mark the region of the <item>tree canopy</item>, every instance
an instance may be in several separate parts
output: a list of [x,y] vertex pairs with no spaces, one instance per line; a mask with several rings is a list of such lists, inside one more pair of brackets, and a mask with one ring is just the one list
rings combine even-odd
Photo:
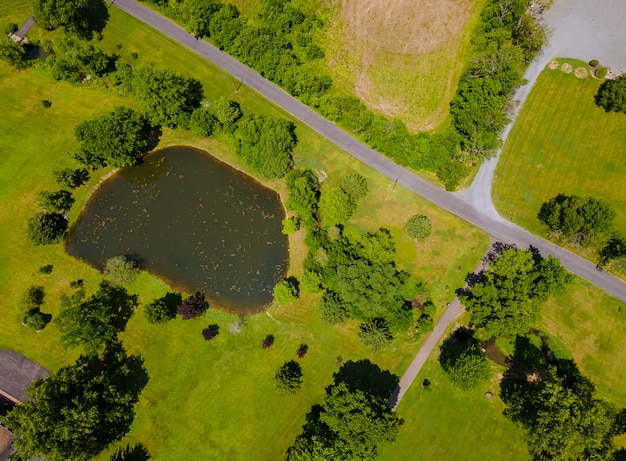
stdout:
[[150,132],[150,128],[147,122],[141,114],[125,107],[118,107],[108,114],[84,121],[75,127],[76,138],[82,142],[81,149],[98,158],[103,162],[115,167],[133,166],[148,151],[148,139]]
[[470,390],[489,379],[489,365],[486,357],[482,350],[480,343],[474,338],[472,332],[464,328],[460,328],[444,341],[440,347],[440,355],[439,362],[449,378],[454,384],[464,390]]
[[63,367],[44,380],[37,379],[26,392],[31,400],[14,407],[1,421],[16,434],[15,446],[27,457],[43,456],[50,461],[64,461],[68,460],[85,461],[93,458],[114,442],[120,440],[129,430],[134,417],[133,407],[148,378],[140,357],[127,355],[120,345],[112,344],[100,356],[82,357],[73,365]]
[[143,112],[153,125],[161,125],[174,128],[184,120],[189,118],[194,110],[199,107],[203,97],[203,91],[201,83],[193,78],[180,75],[169,69],[158,69],[149,62],[135,67],[132,72],[132,90],[139,100]]
[[61,214],[52,212],[38,212],[29,219],[27,230],[27,236],[30,241],[36,245],[43,245],[56,243],[63,239],[68,223],[67,219]]
[[612,80],[606,80],[601,84],[595,97],[595,101],[596,105],[603,108],[607,112],[619,112],[626,113],[626,75],[622,75]]
[[117,337],[117,333],[124,330],[127,322],[137,305],[137,297],[129,295],[124,288],[114,286],[103,280],[94,294],[87,298],[84,288],[79,289],[71,296],[63,295],[61,299],[62,309],[57,319],[62,335],[62,341],[69,346],[84,346],[86,351],[90,355],[97,354],[106,344],[111,342]]
[[267,178],[281,178],[290,171],[293,166],[292,151],[297,142],[293,123],[283,119],[262,115],[249,115],[239,121],[235,135],[237,140],[236,152],[243,160],[247,164]]
[[316,222],[315,212],[316,214],[320,195],[320,189],[317,177],[313,171],[308,169],[301,170],[299,169],[294,169],[287,174],[286,179],[286,183],[289,194],[286,204],[287,209],[294,211],[305,226],[312,228]]
[[551,257],[544,259],[526,250],[514,249],[507,249],[501,255],[481,276],[480,281],[475,284],[467,295],[463,297],[463,302],[471,313],[471,325],[484,329],[486,336],[513,336],[526,333],[538,321],[540,314],[540,305],[552,295],[564,293],[566,285],[572,280],[572,276],[561,266],[559,261]]
[[89,13],[102,4],[102,0],[30,0],[35,19],[39,25],[48,30],[52,30],[60,27],[64,27],[71,32],[86,32],[89,28]]

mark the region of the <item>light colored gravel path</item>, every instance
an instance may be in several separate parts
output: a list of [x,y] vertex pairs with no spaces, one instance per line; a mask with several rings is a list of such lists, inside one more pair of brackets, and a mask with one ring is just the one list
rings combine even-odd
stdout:
[[[626,0],[555,0],[553,6],[544,13],[543,23],[547,26],[550,32],[549,41],[540,56],[531,63],[524,76],[528,83],[519,88],[515,96],[518,105],[511,122],[503,132],[501,140],[505,141],[516,118],[538,76],[551,60],[556,57],[565,57],[578,58],[584,61],[598,58],[602,65],[610,67],[614,73],[626,72]],[[494,175],[500,154],[499,150],[497,156],[484,162],[472,184],[468,189],[455,193],[460,199],[496,220],[502,220],[494,207],[491,194]]]

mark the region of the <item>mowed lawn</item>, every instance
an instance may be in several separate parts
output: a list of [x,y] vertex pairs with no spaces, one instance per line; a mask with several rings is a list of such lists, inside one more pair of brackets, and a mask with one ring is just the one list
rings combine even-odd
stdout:
[[[243,333],[235,337],[227,328],[236,318],[213,307],[202,320],[186,322],[178,319],[163,326],[152,326],[144,318],[141,306],[167,291],[165,284],[144,273],[128,289],[139,295],[140,307],[121,337],[129,351],[143,355],[150,380],[136,408],[136,418],[130,434],[121,444],[143,442],[155,460],[184,459],[279,460],[298,433],[312,404],[320,401],[340,362],[366,358],[400,375],[420,346],[399,337],[387,350],[375,355],[358,342],[356,322],[333,328],[320,321],[316,297],[305,297],[288,306],[270,308],[268,312],[247,319]],[[21,327],[23,312],[18,299],[30,284],[43,284],[47,295],[41,311],[58,315],[60,293],[69,291],[69,281],[83,279],[88,290],[94,290],[101,276],[85,264],[67,255],[61,245],[34,247],[24,238],[27,220],[37,209],[36,194],[39,189],[56,189],[51,170],[75,165],[68,154],[78,147],[73,134],[75,124],[121,105],[135,107],[132,99],[122,97],[98,84],[73,86],[53,80],[36,68],[17,72],[0,63],[0,95],[6,115],[0,121],[0,233],[3,237],[0,248],[0,315],[3,320],[0,347],[16,349],[52,370],[72,362],[81,351],[63,349],[55,322],[38,334]],[[431,205],[364,166],[306,128],[298,125],[299,144],[295,154],[297,164],[324,170],[334,182],[356,170],[368,178],[372,193],[354,215],[353,226],[364,232],[388,226],[397,241],[399,266],[428,281],[440,311],[462,283],[466,273],[474,268],[488,245],[487,235]],[[245,110],[288,117],[245,87],[235,93],[231,79],[195,55],[183,49],[114,8],[100,45],[132,62],[131,52],[138,52],[137,62],[150,61],[160,66],[167,66],[202,80],[207,100],[213,101],[221,94],[240,101]],[[309,352],[303,360],[304,388],[295,397],[281,396],[273,390],[272,376],[285,360],[296,359],[296,351],[301,342],[309,345]],[[160,145],[183,143],[202,147],[222,159],[250,173],[223,145],[214,141],[196,138],[181,130],[164,130]],[[425,213],[433,220],[434,234],[426,243],[418,245],[404,236],[402,227],[410,214]],[[90,192],[109,170],[95,172],[89,183],[75,192],[77,203],[70,214],[71,221],[76,219]],[[291,272],[299,276],[302,257],[301,234],[293,237]],[[203,340],[200,331],[210,323],[220,324],[220,335],[210,343]],[[406,430],[419,430],[420,418],[418,409],[404,414]],[[274,347],[263,351],[261,341],[269,333],[277,338]],[[55,265],[51,275],[42,275],[37,270],[46,263]],[[266,182],[285,194],[282,182]],[[42,105],[43,98],[53,103],[47,110]],[[32,36],[47,35],[34,28]]]
[[[626,143],[626,114],[606,113],[594,104],[594,97],[601,82],[592,78],[578,79],[574,74],[546,68],[538,78],[508,138],[495,173],[493,192],[494,203],[499,212],[505,217],[537,234],[545,235],[545,230],[536,216],[542,203],[558,194],[589,196],[604,200],[614,208],[617,214],[616,227],[626,233],[626,188],[622,187],[626,176],[626,163],[624,159],[624,147]],[[574,69],[578,67],[589,68],[584,62],[573,60],[560,60],[570,63]]]

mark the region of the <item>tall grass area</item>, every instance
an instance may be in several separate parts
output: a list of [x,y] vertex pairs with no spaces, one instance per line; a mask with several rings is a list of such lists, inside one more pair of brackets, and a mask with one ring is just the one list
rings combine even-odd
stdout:
[[[626,176],[626,164],[623,160],[624,146],[626,142],[626,115],[616,113],[606,113],[594,104],[594,97],[601,82],[590,77],[578,79],[573,72],[567,74],[558,69],[545,68],[534,85],[508,138],[496,171],[493,189],[494,204],[502,216],[537,234],[545,235],[546,231],[537,218],[537,214],[542,203],[558,194],[590,196],[604,200],[612,206],[617,213],[616,226],[621,232],[626,232],[626,190],[622,185]],[[588,69],[587,64],[576,60],[559,60],[560,63],[570,63],[573,69],[580,67]]]
[[28,0],[3,0],[0,4],[0,32],[4,33],[4,27],[10,23],[14,23],[20,26],[25,22],[32,12]]
[[[388,349],[374,355],[358,341],[356,322],[334,328],[322,322],[317,309],[318,297],[304,297],[288,306],[272,306],[267,313],[248,318],[242,334],[232,335],[227,328],[237,317],[219,311],[216,305],[201,320],[184,322],[178,319],[159,327],[148,324],[143,315],[143,305],[169,290],[160,280],[143,273],[128,289],[139,295],[140,306],[121,337],[128,351],[142,354],[150,379],[140,398],[131,432],[121,444],[143,442],[155,460],[187,459],[278,460],[300,431],[311,405],[322,400],[324,390],[342,361],[366,358],[400,375],[404,370],[421,344],[397,338]],[[94,290],[101,276],[86,264],[67,255],[61,245],[36,247],[26,241],[25,230],[28,219],[37,209],[36,194],[39,189],[57,189],[51,171],[75,164],[68,154],[78,147],[72,131],[79,122],[104,113],[119,105],[135,106],[132,98],[123,98],[99,82],[76,86],[54,81],[37,68],[17,72],[0,63],[0,96],[6,116],[0,119],[0,236],[0,316],[3,320],[0,347],[18,350],[53,371],[77,358],[80,350],[66,350],[59,341],[60,333],[54,321],[38,334],[20,325],[24,312],[18,300],[30,284],[43,284],[47,296],[41,311],[58,315],[60,293],[69,291],[69,281],[83,279],[88,290]],[[296,164],[324,170],[330,181],[340,181],[342,176],[357,170],[368,179],[371,191],[366,204],[357,211],[352,224],[364,232],[383,226],[390,228],[398,247],[398,265],[429,282],[440,311],[462,283],[466,273],[474,268],[489,244],[485,233],[440,210],[366,167],[305,127],[297,123],[298,146],[295,153]],[[246,111],[289,117],[244,86],[236,93],[230,77],[195,55],[112,7],[109,23],[98,45],[130,62],[149,61],[199,79],[204,84],[206,99],[212,101],[222,94],[241,103]],[[301,342],[309,345],[309,352],[301,361],[304,373],[304,388],[295,396],[281,396],[273,390],[272,376],[283,361],[293,359]],[[204,148],[219,158],[256,177],[225,146],[213,140],[196,138],[183,130],[164,130],[160,145],[187,144]],[[434,236],[419,246],[404,235],[402,228],[407,218],[419,211],[433,219]],[[94,172],[89,183],[75,191],[77,201],[69,217],[74,222],[93,189],[111,169]],[[291,237],[291,273],[300,274],[304,251],[301,232]],[[220,325],[219,337],[209,342],[203,340],[200,331],[212,322]],[[420,428],[419,413],[405,413],[405,430]],[[277,339],[270,349],[262,350],[261,341],[269,333]],[[51,275],[40,274],[38,268],[49,263],[55,266]],[[278,189],[285,199],[283,181],[263,182]],[[36,28],[31,33],[34,37],[50,36]],[[51,108],[43,108],[43,99],[53,102]]]

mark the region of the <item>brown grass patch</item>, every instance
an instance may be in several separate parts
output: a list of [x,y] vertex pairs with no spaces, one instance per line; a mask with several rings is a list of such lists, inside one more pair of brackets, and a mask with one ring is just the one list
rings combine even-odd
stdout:
[[339,35],[331,38],[327,47],[331,74],[339,83],[349,87],[371,108],[388,116],[400,117],[413,129],[433,128],[447,115],[447,106],[451,98],[464,63],[469,36],[466,32],[471,18],[476,17],[483,0],[335,0],[337,11],[331,28]]
[[555,70],[558,69],[560,64],[559,63],[557,60],[553,60],[549,63],[549,67],[551,70]]
[[572,69],[572,68],[571,64],[567,63],[563,63],[561,67],[561,71],[565,73],[571,73]]
[[583,78],[587,78],[589,74],[586,68],[584,67],[579,67],[575,69],[575,73],[574,71],[576,77],[581,79]]

